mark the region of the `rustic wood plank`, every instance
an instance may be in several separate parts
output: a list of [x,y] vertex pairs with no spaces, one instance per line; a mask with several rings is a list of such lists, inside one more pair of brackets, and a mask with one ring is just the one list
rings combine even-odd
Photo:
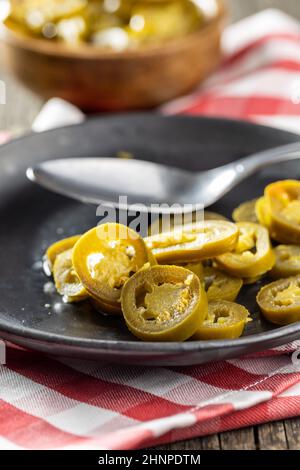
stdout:
[[160,446],[155,447],[156,450],[210,450],[220,450],[220,443],[219,438],[217,434],[214,435],[201,438],[197,438],[189,440],[177,442],[169,444],[165,444]]
[[[207,436],[199,439],[200,445],[200,449],[203,450],[218,450],[222,447],[220,447],[220,443],[219,436],[217,435],[213,435],[211,436]],[[196,449],[196,447],[193,448]]]
[[220,441],[222,450],[255,450],[256,448],[254,430],[255,429],[251,427],[249,428],[233,431],[231,431],[220,434]]
[[286,437],[284,423],[282,422],[276,422],[272,423],[267,423],[262,425],[258,427],[258,441],[260,450],[284,450],[288,449],[288,445]]
[[284,422],[288,447],[291,450],[300,450],[300,418],[292,418],[294,419],[289,419]]

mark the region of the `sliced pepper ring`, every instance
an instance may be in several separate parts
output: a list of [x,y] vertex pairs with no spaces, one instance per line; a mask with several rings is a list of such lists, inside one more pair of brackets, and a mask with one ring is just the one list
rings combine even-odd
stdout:
[[225,272],[220,270],[213,267],[205,267],[203,271],[203,278],[204,286],[207,296],[209,302],[214,301],[220,300],[224,300],[234,302],[238,295],[241,289],[243,284],[243,280],[239,278],[232,276]]
[[272,237],[280,243],[293,244],[300,244],[300,181],[294,180],[284,180],[273,183],[265,188],[264,199],[257,208],[258,216],[261,212],[261,220],[268,228]]
[[203,211],[199,212],[194,212],[185,219],[186,215],[185,214],[181,214],[177,216],[172,215],[160,215],[155,221],[151,223],[148,229],[148,235],[151,236],[166,232],[169,232],[173,230],[177,227],[181,227],[185,225],[189,225],[198,223],[204,221],[214,220],[218,220],[229,221],[226,217],[218,213],[210,211]]
[[276,258],[276,262],[270,274],[273,278],[277,279],[295,276],[300,274],[300,246],[296,245],[278,245],[274,250]]
[[160,234],[145,238],[145,242],[147,246],[153,252],[159,264],[171,264],[195,262],[203,259],[215,257],[220,254],[230,251],[235,247],[238,237],[238,230],[235,224],[225,221],[206,221],[180,227],[170,232],[165,232]]
[[73,267],[72,260],[72,253],[73,249],[71,248],[57,255],[54,263],[53,270],[53,275],[56,288],[59,294],[63,296],[64,302],[77,302],[86,299],[89,295],[80,281]]
[[182,267],[192,272],[197,275],[200,280],[201,281],[203,277],[204,270],[203,266],[201,262],[196,262],[198,263],[190,263],[179,265]]
[[256,209],[257,199],[247,201],[239,205],[233,212],[232,217],[235,222],[249,222],[258,223],[258,219],[256,213]]
[[275,265],[275,257],[269,237],[267,229],[257,224],[249,222],[241,222],[236,224],[240,233],[237,245],[231,253],[227,253],[217,257],[216,260],[219,266],[226,271],[235,276],[245,278],[255,278],[268,272]]
[[[257,218],[260,224],[264,226],[269,230],[271,224],[270,215],[268,212],[265,198],[264,196],[256,200],[255,210]],[[271,232],[269,236],[272,236]]]
[[208,307],[208,313],[206,318],[194,335],[192,339],[199,340],[210,340],[233,339],[240,337],[244,330],[246,323],[251,321],[248,310],[243,306],[235,303],[222,300],[223,301],[217,301],[209,302]]
[[139,271],[128,280],[124,286],[121,298],[124,319],[130,331],[139,338],[148,341],[184,341],[193,335],[206,316],[207,312],[207,298],[198,278],[194,273],[178,266],[153,266]]
[[291,324],[300,320],[300,275],[293,277],[279,280],[265,286],[260,290],[257,296],[257,302],[263,314],[270,322],[281,325]]
[[56,258],[59,254],[73,247],[82,235],[75,235],[58,241],[49,246],[43,258],[43,267],[44,271],[47,276],[51,276],[53,270],[53,266]]
[[135,232],[126,226],[118,224],[109,223],[95,227],[84,234],[75,245],[73,251],[73,265],[82,283],[91,296],[95,298],[104,311],[112,313],[117,313],[121,314],[121,307],[120,300],[122,287],[129,277],[143,267],[145,263],[153,264],[155,260],[151,253],[150,254],[142,238]]

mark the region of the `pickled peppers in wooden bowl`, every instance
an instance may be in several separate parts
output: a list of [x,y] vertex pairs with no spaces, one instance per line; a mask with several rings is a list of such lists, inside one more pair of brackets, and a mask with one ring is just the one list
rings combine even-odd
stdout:
[[[264,195],[256,200],[242,203],[233,213],[234,223],[218,214],[204,214],[204,220],[186,225],[174,225],[171,231],[157,233],[144,238],[128,227],[113,223],[99,225],[82,235],[76,235],[50,245],[44,256],[44,271],[53,277],[57,291],[66,302],[78,302],[89,299],[98,311],[111,315],[122,316],[129,330],[139,339],[147,341],[173,341],[235,339],[242,335],[247,323],[251,321],[250,312],[236,300],[247,284],[253,284],[264,279],[263,286],[257,296],[257,304],[265,318],[270,322],[281,325],[300,321],[300,181],[287,180],[274,183],[265,188]],[[155,229],[160,227],[156,220]]]
[[[222,56],[221,35],[225,25],[226,11],[225,0],[209,0],[204,2],[197,0],[10,0],[0,0],[0,13],[1,57],[7,70],[26,86],[45,100],[56,96],[74,104],[85,112],[121,111],[144,109],[151,109],[187,93],[197,86],[219,65]],[[10,7],[10,12],[3,9],[4,4]]]
[[132,48],[149,43],[157,43],[196,31],[205,21],[205,11],[194,0],[64,0],[10,0],[10,13],[5,23],[8,27],[30,36],[37,37],[69,44],[86,43],[96,46],[119,50],[128,48]]

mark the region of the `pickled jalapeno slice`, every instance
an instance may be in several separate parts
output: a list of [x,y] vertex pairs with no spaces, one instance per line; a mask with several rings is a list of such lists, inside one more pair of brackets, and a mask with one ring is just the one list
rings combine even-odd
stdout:
[[279,280],[265,286],[260,290],[257,296],[257,302],[263,314],[270,322],[281,325],[291,324],[300,320],[300,275],[293,277]]
[[209,302],[219,300],[224,300],[233,302],[237,297],[241,289],[243,284],[243,280],[213,267],[205,267],[203,270],[203,276],[204,288],[207,294],[208,300]]
[[216,258],[218,264],[226,271],[235,276],[245,278],[255,278],[269,271],[275,263],[275,257],[269,237],[267,229],[257,224],[248,222],[241,222],[236,224],[239,230],[239,235],[238,242],[232,252],[221,255]]
[[264,197],[256,207],[256,211],[261,223],[265,225],[268,229],[272,238],[281,243],[286,244],[300,244],[300,182],[295,180],[287,180],[283,181],[279,181],[271,184],[265,188]]
[[238,230],[235,224],[225,221],[206,221],[195,224],[185,225],[171,231],[145,238],[146,245],[153,252],[159,264],[171,264],[195,262],[207,258],[211,258],[234,249],[238,238]]
[[150,236],[159,234],[165,232],[169,232],[173,230],[177,227],[181,227],[185,225],[197,224],[203,221],[217,220],[230,221],[226,217],[221,214],[214,212],[210,211],[206,211],[201,210],[201,211],[190,213],[192,214],[178,214],[174,216],[173,214],[164,215],[160,215],[156,220],[151,223],[148,229],[148,235]]
[[209,302],[208,307],[208,313],[206,318],[202,324],[201,324],[192,338],[196,340],[210,340],[233,339],[237,338],[241,336],[247,323],[251,321],[249,311],[243,306],[235,303],[222,300],[223,301],[217,301]]
[[291,277],[300,274],[300,246],[296,245],[278,245],[274,250],[276,258],[276,262],[273,268],[270,273],[271,276],[276,279]]
[[75,235],[70,237],[60,240],[50,245],[43,257],[43,268],[46,275],[50,276],[52,273],[54,263],[57,256],[61,253],[73,247],[82,235]]
[[156,260],[148,250],[142,238],[134,231],[124,225],[109,223],[95,227],[84,234],[75,245],[73,251],[73,265],[82,283],[91,296],[97,300],[98,304],[102,306],[104,311],[114,313],[121,313],[121,306],[120,299],[123,286],[130,277],[147,263],[153,264]]
[[64,302],[77,302],[85,299],[89,296],[77,275],[74,269],[72,262],[72,253],[73,249],[71,248],[57,255],[54,263],[53,270],[53,275],[56,288],[59,294],[63,296]]
[[199,263],[188,263],[181,266],[188,270],[193,272],[193,273],[197,275],[200,280],[201,281],[203,277],[204,270],[203,266],[201,262],[197,262]]
[[249,222],[258,223],[258,219],[256,213],[256,209],[257,199],[247,201],[238,206],[233,212],[232,217],[235,222]]
[[141,269],[127,281],[123,288],[121,297],[123,314],[127,326],[132,333],[139,338],[148,341],[184,341],[193,335],[206,316],[207,312],[207,299],[198,277],[194,273],[178,266],[157,266]]
[[257,199],[255,207],[255,210],[258,221],[261,225],[266,227],[269,230],[271,222],[270,220],[270,216],[267,209],[266,201],[264,196],[260,197],[262,198]]

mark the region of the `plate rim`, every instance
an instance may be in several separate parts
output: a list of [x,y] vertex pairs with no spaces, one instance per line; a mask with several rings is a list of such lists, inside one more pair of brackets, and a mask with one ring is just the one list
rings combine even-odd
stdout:
[[300,322],[280,327],[264,332],[256,333],[252,335],[241,337],[237,339],[198,341],[172,342],[154,342],[134,340],[111,340],[78,338],[70,336],[65,336],[53,333],[49,333],[25,327],[20,327],[7,324],[5,329],[5,323],[0,319],[0,336],[2,332],[18,336],[22,338],[31,339],[41,341],[48,343],[74,347],[89,348],[95,350],[100,349],[109,350],[116,345],[119,346],[118,350],[123,352],[134,351],[134,352],[177,353],[183,352],[188,353],[195,353],[204,350],[216,349],[217,347],[221,347],[225,349],[239,348],[250,345],[261,345],[266,340],[274,340],[287,337],[291,334],[300,333]]
[[154,117],[169,120],[181,120],[181,119],[193,121],[203,121],[216,122],[220,123],[225,122],[229,124],[238,125],[246,128],[248,127],[254,129],[256,128],[271,131],[278,132],[287,136],[296,137],[300,140],[300,134],[295,133],[295,132],[241,119],[234,119],[226,117],[193,115],[175,114],[176,115],[163,114],[157,111],[151,112],[122,112],[110,114],[96,114],[91,116],[87,116],[82,122],[54,128],[44,131],[35,132],[31,130],[27,131],[20,136],[15,137],[11,140],[0,145],[0,151],[21,141],[37,137],[38,136],[55,134],[57,132],[85,126],[90,122],[103,120],[102,121],[114,120],[122,118],[125,119],[133,119],[140,118],[145,119]]

